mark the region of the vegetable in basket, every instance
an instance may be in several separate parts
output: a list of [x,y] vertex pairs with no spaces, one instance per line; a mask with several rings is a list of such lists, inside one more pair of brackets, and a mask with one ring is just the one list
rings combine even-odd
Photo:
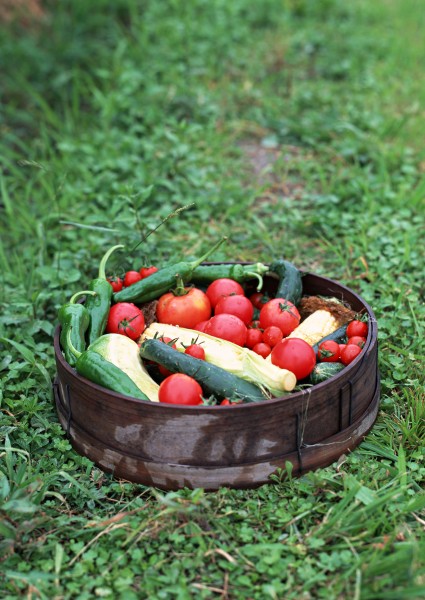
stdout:
[[61,326],[60,343],[66,359],[71,366],[75,365],[76,359],[74,355],[70,350],[68,343],[68,332],[71,331],[71,341],[75,349],[79,352],[83,352],[86,348],[85,335],[90,323],[90,316],[85,306],[75,301],[82,296],[95,295],[96,292],[84,290],[76,293],[72,296],[68,303],[62,305],[58,312],[58,319]]
[[247,265],[237,264],[199,265],[194,271],[191,280],[198,284],[208,284],[218,279],[231,279],[241,283],[254,279],[258,279],[257,291],[262,290],[263,280],[262,276],[269,271],[269,267],[261,263],[256,263]]

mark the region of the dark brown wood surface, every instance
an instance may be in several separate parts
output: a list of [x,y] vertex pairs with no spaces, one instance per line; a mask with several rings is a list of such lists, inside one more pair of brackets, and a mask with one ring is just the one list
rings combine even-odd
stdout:
[[[121,478],[166,489],[177,489],[183,487],[213,489],[223,486],[246,488],[266,483],[272,474],[285,466],[286,461],[292,461],[295,474],[327,465],[359,444],[373,425],[379,405],[379,377],[377,363],[377,333],[376,320],[370,307],[353,291],[334,281],[308,273],[303,278],[304,293],[336,297],[347,301],[353,310],[369,315],[369,332],[364,351],[338,375],[329,380],[305,390],[263,402],[226,407],[212,406],[180,406],[138,401],[109,391],[79,376],[64,360],[59,344],[59,329],[55,335],[55,352],[57,367],[55,397],[59,418],[77,451],[93,460],[101,468]],[[272,292],[276,282],[270,277],[266,277],[266,287]]]

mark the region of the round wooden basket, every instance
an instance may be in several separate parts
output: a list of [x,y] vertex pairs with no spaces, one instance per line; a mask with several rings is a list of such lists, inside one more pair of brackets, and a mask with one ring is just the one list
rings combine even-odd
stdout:
[[[380,381],[377,363],[377,325],[372,309],[355,292],[337,282],[312,274],[304,274],[303,279],[303,294],[336,297],[348,303],[354,311],[368,315],[369,323],[368,337],[363,352],[336,376],[305,390],[262,402],[228,406],[179,406],[140,401],[109,391],[81,377],[64,360],[59,341],[60,328],[55,331],[54,344],[58,376],[54,383],[54,395],[59,419],[76,451],[92,460],[103,470],[123,479],[168,490],[200,487],[210,491],[225,486],[236,488],[251,488],[270,482],[270,476],[286,469],[287,460],[292,463],[295,476],[330,464],[359,444],[373,426],[379,407]],[[265,289],[271,291],[277,282],[271,277],[265,276]]]

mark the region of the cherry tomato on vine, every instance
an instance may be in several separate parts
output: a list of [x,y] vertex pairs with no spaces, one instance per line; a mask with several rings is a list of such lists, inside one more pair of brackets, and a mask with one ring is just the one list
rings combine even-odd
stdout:
[[263,339],[263,335],[261,330],[260,329],[252,328],[248,328],[247,333],[247,335],[245,345],[248,348],[252,349],[255,345],[260,343]]
[[260,311],[260,326],[264,329],[272,325],[276,326],[280,328],[284,337],[288,336],[298,325],[300,321],[300,313],[293,303],[283,298],[274,298],[265,304]]
[[283,339],[283,335],[281,329],[275,325],[271,325],[263,331],[263,341],[271,347],[273,347],[279,342]]
[[263,342],[259,342],[261,343],[257,343],[252,349],[253,351],[254,352],[265,358],[271,354],[272,349],[269,344]]
[[122,290],[123,286],[123,280],[120,278],[116,276],[112,276],[107,278],[108,281],[111,285],[114,293]]
[[247,327],[240,318],[234,315],[224,313],[222,314],[216,315],[210,318],[204,329],[204,333],[232,342],[240,346],[244,346],[246,341],[247,333]]
[[220,299],[216,305],[214,313],[215,315],[225,313],[234,315],[238,317],[246,324],[250,323],[253,317],[254,312],[254,308],[251,302],[246,296],[233,294],[232,295],[226,296]]
[[310,374],[316,363],[316,356],[314,350],[308,343],[301,339],[295,338],[287,338],[278,343],[271,351],[271,362],[278,367],[289,370],[296,376],[297,380],[302,380]]
[[183,405],[197,405],[202,404],[203,401],[202,396],[203,392],[202,388],[196,380],[183,373],[175,373],[165,378],[160,384],[158,393],[159,401],[163,403]]
[[139,274],[140,274],[142,279],[143,279],[149,276],[158,271],[158,268],[154,266],[150,266],[148,267],[143,267],[139,270]]
[[187,354],[195,358],[197,358],[201,360],[205,360],[205,351],[203,347],[199,344],[193,343],[185,348],[185,354]]
[[219,278],[210,283],[206,290],[206,293],[211,303],[212,308],[215,308],[219,300],[224,296],[228,296],[232,294],[241,295],[245,295],[243,287],[236,281],[228,278]]
[[340,358],[340,349],[339,345],[336,341],[328,340],[323,342],[319,345],[318,352],[318,359],[322,362],[338,362]]
[[362,348],[354,344],[347,344],[345,348],[341,351],[341,361],[344,365],[348,365],[349,364],[362,352]]
[[210,318],[211,314],[211,305],[208,296],[201,290],[194,287],[186,287],[181,295],[176,295],[172,292],[168,292],[159,298],[156,310],[157,318],[158,322],[172,325],[176,325],[187,328],[192,329],[199,323]]
[[125,287],[128,287],[136,283],[142,279],[141,274],[137,271],[128,271],[127,273],[126,271],[124,278],[123,283]]
[[353,320],[348,324],[346,334],[348,338],[355,336],[367,337],[368,331],[368,327],[367,323],[359,320]]
[[112,305],[109,312],[106,328],[106,333],[116,333],[124,335],[133,340],[137,340],[139,338],[145,327],[145,321],[143,312],[135,305],[132,303],[123,302]]

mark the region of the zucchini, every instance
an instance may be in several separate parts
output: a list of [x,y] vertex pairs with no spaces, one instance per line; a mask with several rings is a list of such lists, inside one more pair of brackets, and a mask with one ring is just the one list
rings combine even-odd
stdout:
[[316,364],[313,370],[310,374],[309,378],[310,382],[314,385],[322,382],[332,377],[340,372],[344,369],[344,364],[335,362],[334,363],[328,362],[322,362]]
[[347,324],[340,327],[331,333],[327,335],[321,339],[315,344],[312,347],[316,354],[317,354],[320,344],[326,341],[330,340],[335,341],[338,343],[343,343],[346,336]]
[[232,400],[241,400],[245,402],[259,402],[268,399],[259,387],[236,376],[221,368],[209,363],[178,351],[158,339],[147,339],[141,344],[140,351],[141,357],[158,363],[173,373],[184,373],[197,381],[202,387],[205,393],[217,397],[225,397]]
[[298,305],[302,297],[303,289],[301,273],[292,263],[283,259],[280,259],[273,262],[270,266],[270,271],[279,276],[279,282],[275,297],[280,298],[284,298],[292,303],[296,306]]

